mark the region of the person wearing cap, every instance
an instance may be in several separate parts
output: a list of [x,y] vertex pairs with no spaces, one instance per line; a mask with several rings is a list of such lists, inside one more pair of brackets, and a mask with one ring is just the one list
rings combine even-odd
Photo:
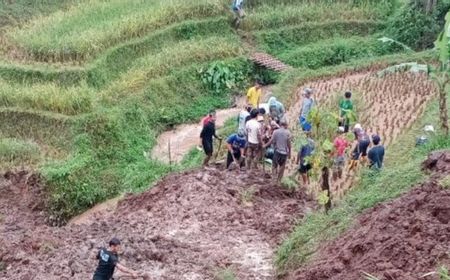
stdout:
[[274,148],[274,153],[272,163],[272,172],[273,176],[276,180],[277,184],[281,182],[284,172],[288,157],[291,158],[291,146],[292,134],[288,129],[288,125],[286,120],[282,120],[280,123],[280,128],[275,130],[270,140],[263,147],[267,147],[272,144]]
[[235,162],[238,167],[243,167],[244,163],[245,155],[244,150],[246,146],[246,141],[245,136],[243,133],[240,132],[232,134],[227,138],[226,144],[227,143],[228,152],[227,157],[226,167],[228,170],[232,162]]
[[351,99],[352,95],[351,91],[346,91],[344,95],[344,99],[343,99],[339,102],[340,116],[339,126],[340,126],[344,127],[344,131],[346,134],[349,130],[350,120],[350,114],[352,110],[353,112],[353,103]]
[[284,105],[275,98],[277,97],[270,97],[268,101],[270,118],[271,116],[272,120],[274,120],[279,123],[284,117],[285,111]]
[[246,104],[238,116],[238,133],[244,134],[244,136],[246,132],[245,125],[248,120],[247,118],[250,116],[250,112],[252,108],[250,104]]
[[101,248],[95,258],[99,260],[98,265],[93,277],[93,280],[109,280],[113,279],[113,275],[116,268],[122,272],[134,278],[138,278],[138,273],[130,269],[119,263],[118,251],[119,253],[121,243],[119,239],[115,238],[112,238],[109,243],[109,249]]
[[250,88],[247,92],[247,103],[252,105],[253,108],[259,108],[259,106],[261,99],[262,93],[261,84],[258,82],[260,81],[255,81],[255,82],[254,86]]
[[305,143],[301,145],[297,156],[297,160],[296,162],[298,165],[298,170],[302,179],[304,185],[307,186],[311,183],[310,182],[308,172],[312,169],[312,165],[309,159],[313,154],[315,148],[315,144],[312,138],[311,139],[311,134],[310,132],[306,132],[306,134],[307,138]]
[[216,117],[214,114],[209,121],[207,125],[204,126],[200,134],[200,136],[202,143],[203,149],[206,155],[206,156],[203,162],[203,166],[206,167],[208,164],[213,154],[213,137],[219,140],[221,140],[221,138],[216,135],[215,125]]
[[250,120],[246,123],[247,149],[247,169],[252,169],[253,165],[256,169],[258,164],[258,159],[260,155],[261,146],[262,146],[261,123],[257,121],[258,115],[258,109],[253,109],[250,114]]
[[385,152],[385,150],[384,146],[380,144],[381,140],[380,136],[379,136],[375,134],[375,135],[372,136],[372,142],[374,146],[369,150],[368,154],[368,158],[370,163],[370,167],[372,168],[381,169],[383,165],[383,161]]
[[314,106],[314,99],[313,101],[312,96],[313,90],[310,88],[305,88],[303,92],[303,96],[302,107],[300,112],[299,121],[302,128],[302,130],[306,132],[311,131],[312,127],[312,125],[307,121],[309,113]]
[[345,152],[348,147],[350,143],[344,138],[345,128],[341,126],[338,129],[337,135],[333,142],[334,148],[334,153],[333,151],[334,159],[334,168],[333,177],[334,179],[341,178],[342,178],[343,168],[345,165]]

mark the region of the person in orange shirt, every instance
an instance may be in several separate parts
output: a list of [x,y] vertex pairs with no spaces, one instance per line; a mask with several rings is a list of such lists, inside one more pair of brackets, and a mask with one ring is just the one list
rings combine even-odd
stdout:
[[253,108],[259,108],[260,103],[262,94],[261,84],[257,81],[256,80],[254,86],[250,88],[247,92],[247,103],[252,105]]

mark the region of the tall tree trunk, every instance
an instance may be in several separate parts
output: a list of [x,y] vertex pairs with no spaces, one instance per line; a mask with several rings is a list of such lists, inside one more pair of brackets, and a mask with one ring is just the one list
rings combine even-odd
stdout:
[[322,185],[321,187],[322,191],[326,191],[327,192],[328,200],[326,204],[325,205],[325,210],[327,214],[330,209],[331,209],[331,194],[329,178],[330,176],[330,169],[326,166],[322,168]]
[[440,115],[441,127],[443,130],[445,135],[449,136],[449,131],[448,116],[447,97],[446,87],[444,85],[444,87],[440,89],[439,96],[439,107]]

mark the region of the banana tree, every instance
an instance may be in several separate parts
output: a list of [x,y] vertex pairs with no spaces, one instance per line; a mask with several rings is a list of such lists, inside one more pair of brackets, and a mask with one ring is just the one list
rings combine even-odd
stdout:
[[438,68],[433,70],[430,74],[436,83],[438,87],[439,95],[439,106],[440,118],[441,126],[446,136],[450,135],[449,134],[448,114],[447,103],[447,92],[450,79],[449,73],[450,69],[449,65],[450,51],[449,45],[450,41],[450,12],[448,12],[445,18],[446,19],[444,30],[440,34],[438,38],[435,43],[435,46],[439,52],[439,61],[440,63]]

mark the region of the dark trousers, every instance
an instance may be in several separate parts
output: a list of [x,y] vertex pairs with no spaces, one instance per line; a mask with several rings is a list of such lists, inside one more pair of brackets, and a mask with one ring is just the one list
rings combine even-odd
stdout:
[[[233,156],[234,154],[235,159],[240,160],[241,158],[241,154],[240,150],[237,151],[233,151],[233,155],[232,154],[229,150],[227,156],[226,168],[228,169],[231,164],[233,161]],[[240,167],[242,167],[244,166],[244,162],[240,162]]]

